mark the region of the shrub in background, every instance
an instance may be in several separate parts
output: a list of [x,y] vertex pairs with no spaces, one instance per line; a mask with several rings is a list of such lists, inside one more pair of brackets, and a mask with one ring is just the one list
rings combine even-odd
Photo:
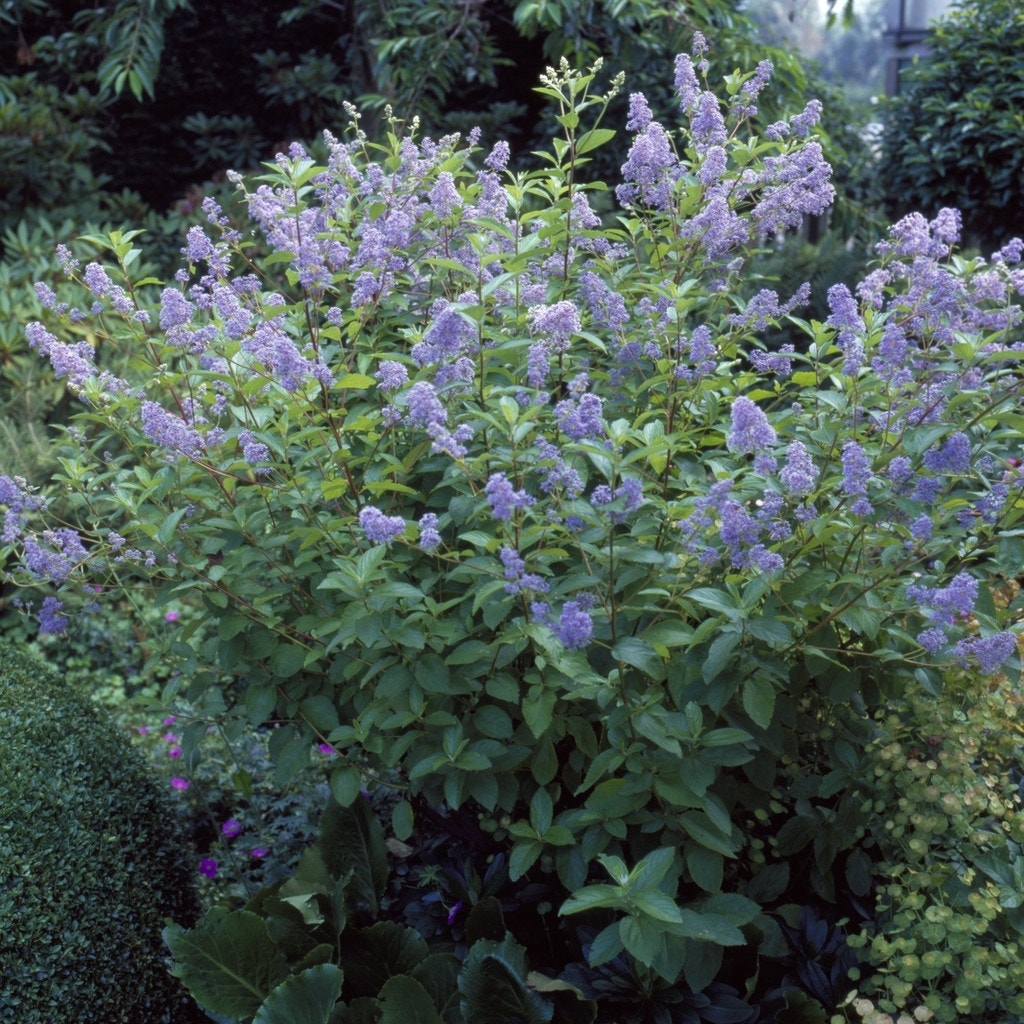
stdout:
[[[339,753],[329,781],[339,806],[355,805],[365,779],[394,790],[389,826],[402,841],[438,811],[493,815],[505,835],[510,879],[558,884],[559,942],[530,955],[556,973],[585,958],[609,989],[679,996],[725,983],[778,1007],[831,1000],[842,941],[831,929],[864,865],[856,850],[870,823],[859,788],[872,708],[918,688],[939,693],[946,665],[987,673],[1015,663],[1015,642],[984,583],[1021,567],[1019,437],[1020,244],[1009,245],[989,262],[957,258],[958,215],[909,216],[894,227],[856,293],[833,285],[824,323],[795,317],[806,294],[739,293],[749,254],[830,204],[830,170],[813,135],[817,103],[757,134],[750,126],[772,68],[724,77],[724,102],[707,85],[706,43],[674,66],[682,127],[666,129],[640,94],[630,96],[618,221],[603,227],[589,201],[609,187],[587,177],[590,156],[613,136],[594,77],[561,67],[542,81],[562,125],[541,171],[512,172],[503,142],[485,154],[453,137],[417,140],[394,129],[378,144],[354,127],[320,166],[297,146],[242,189],[269,256],[210,202],[211,229],[188,232],[185,268],[161,286],[132,281],[133,234],[109,237],[110,267],[60,254],[76,295],[87,289],[90,328],[128,360],[118,375],[96,367],[91,346],[65,342],[36,322],[28,337],[84,402],[63,446],[61,481],[80,528],[49,524],[36,494],[4,477],[5,541],[22,559],[21,583],[56,585],[40,609],[45,630],[73,628],[81,585],[155,589],[158,602],[199,601],[217,635],[181,632],[170,650],[184,673],[166,689],[255,727],[274,722],[269,748],[283,780],[307,766],[312,745],[329,742]],[[762,335],[787,318],[807,333],[805,352],[765,351]],[[826,984],[792,950],[817,933]],[[774,989],[758,991],[764,959],[794,964]],[[810,890],[828,920],[798,912]],[[58,313],[63,298],[41,288],[44,303]]]
[[195,916],[197,904],[179,820],[142,761],[88,699],[69,688],[37,662],[6,647],[0,650],[0,787],[4,795],[0,819],[0,1020],[29,1024],[49,1024],[56,1019],[132,1024],[142,1020],[175,1024],[204,1018],[167,973],[160,935],[166,916],[185,921]]
[[928,38],[929,55],[902,72],[900,93],[886,102],[882,143],[883,192],[889,211],[898,215],[914,209],[933,217],[944,206],[957,206],[963,211],[972,246],[996,247],[1024,233],[1024,160],[1019,142],[1024,125],[1024,68],[1018,56],[1024,43],[1024,12],[1014,0],[959,0],[943,18],[932,25]]

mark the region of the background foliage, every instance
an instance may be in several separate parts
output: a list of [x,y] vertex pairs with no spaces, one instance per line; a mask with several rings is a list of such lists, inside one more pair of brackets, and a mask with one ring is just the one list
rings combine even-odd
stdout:
[[972,244],[995,247],[1024,232],[1024,163],[1020,142],[1024,128],[1024,66],[1019,58],[1024,42],[1024,10],[1012,0],[959,0],[929,34],[930,56],[902,72],[900,94],[887,102],[882,153],[888,181],[884,190],[889,210],[897,216],[914,209],[932,215],[942,206],[957,206],[963,211]]

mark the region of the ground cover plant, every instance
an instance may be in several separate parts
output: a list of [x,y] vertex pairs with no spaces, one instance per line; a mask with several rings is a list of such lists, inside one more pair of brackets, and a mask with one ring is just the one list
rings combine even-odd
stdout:
[[[300,773],[321,744],[334,751],[321,839],[294,874],[241,907],[216,907],[193,932],[168,931],[178,972],[202,1004],[230,1019],[352,1021],[422,1020],[818,1021],[843,1001],[855,956],[843,934],[874,914],[874,863],[886,861],[862,787],[880,725],[870,712],[915,693],[940,694],[952,673],[1018,672],[1013,604],[996,606],[989,583],[1021,571],[1020,242],[986,260],[959,257],[957,212],[900,220],[856,291],[833,285],[825,322],[800,320],[806,290],[739,297],[746,260],[831,204],[830,170],[813,135],[819,103],[755,133],[752,120],[772,67],[717,76],[702,37],[674,66],[680,126],[661,125],[640,93],[629,96],[629,155],[613,195],[621,213],[601,220],[590,200],[613,187],[587,177],[589,158],[615,131],[602,118],[619,83],[561,66],[540,87],[562,112],[543,171],[515,172],[504,143],[422,138],[396,121],[379,142],[352,126],[318,165],[297,145],[253,181],[237,177],[251,220],[241,229],[209,202],[209,228],[188,231],[184,266],[172,282],[134,277],[138,236],[128,230],[92,239],[106,260],[83,264],[62,249],[68,290],[38,289],[47,313],[26,334],[83,403],[64,439],[59,478],[74,523],[48,521],[45,503],[18,479],[0,479],[12,581],[50,589],[35,599],[44,631],[74,630],[81,606],[136,590],[166,607],[198,606],[164,655],[179,664],[164,696],[188,698],[198,717],[179,737],[187,759],[209,722],[265,730],[280,781]],[[380,827],[406,863],[443,836],[462,861],[420,864],[417,886],[391,882]],[[387,972],[369,979],[344,933],[377,936]],[[761,337],[784,320],[804,332],[799,348],[767,350]],[[998,978],[966,1012],[1005,1010]],[[489,983],[504,993],[484,1018],[478,991]],[[103,342],[60,340],[68,322]],[[905,1005],[932,1013],[912,983]],[[210,952],[245,949],[239,963]]]

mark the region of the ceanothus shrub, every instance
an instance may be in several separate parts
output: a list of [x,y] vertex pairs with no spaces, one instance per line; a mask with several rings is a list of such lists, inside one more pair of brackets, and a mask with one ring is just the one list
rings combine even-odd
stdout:
[[[834,286],[825,324],[797,318],[807,291],[737,297],[749,255],[831,204],[830,170],[813,135],[819,103],[752,136],[749,121],[772,68],[724,77],[724,101],[711,88],[704,40],[674,66],[681,124],[659,124],[641,94],[629,99],[630,154],[615,188],[587,178],[588,155],[611,137],[593,72],[550,71],[541,89],[563,112],[543,171],[510,170],[508,146],[393,132],[377,143],[353,126],[320,166],[296,145],[242,189],[251,221],[241,229],[209,202],[209,229],[192,228],[175,281],[132,281],[133,233],[114,233],[104,244],[113,261],[80,266],[62,249],[71,299],[40,289],[46,320],[28,325],[29,339],[82,401],[64,440],[62,482],[77,525],[50,523],[38,496],[4,478],[5,541],[19,556],[18,583],[52,587],[40,607],[44,629],[74,629],[83,585],[101,587],[88,601],[144,586],[160,601],[193,601],[205,608],[213,635],[182,636],[169,652],[185,670],[169,690],[259,726],[273,719],[272,749],[284,777],[304,764],[314,741],[338,750],[330,785],[340,804],[351,805],[366,778],[396,789],[392,830],[407,839],[424,802],[509,816],[511,876],[553,872],[571,896],[561,911],[605,915],[589,953],[592,965],[626,950],[638,964],[699,991],[719,973],[725,946],[782,941],[766,910],[786,895],[774,882],[793,856],[811,856],[810,886],[828,899],[864,829],[854,788],[869,708],[912,687],[936,691],[948,666],[993,673],[1015,658],[1015,642],[989,597],[989,581],[1020,566],[1020,243],[987,260],[957,257],[958,215],[901,220],[856,290]],[[802,351],[767,350],[762,335],[787,317],[807,333]],[[60,341],[63,318],[87,323],[101,346]],[[133,359],[128,378],[105,371],[100,356],[112,346]],[[787,841],[768,850],[747,822],[770,819]]]

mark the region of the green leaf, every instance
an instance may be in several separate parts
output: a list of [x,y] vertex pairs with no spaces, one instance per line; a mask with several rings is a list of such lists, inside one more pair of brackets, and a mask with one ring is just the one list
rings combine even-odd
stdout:
[[731,629],[727,632],[720,633],[711,644],[706,658],[702,667],[702,675],[705,683],[711,683],[720,675],[729,664],[732,659],[733,653],[742,639],[742,635],[737,629]]
[[620,921],[615,921],[602,930],[595,938],[591,944],[588,961],[592,967],[596,967],[616,957],[623,950],[623,944],[620,931]]
[[360,795],[362,779],[359,769],[352,765],[345,765],[334,770],[330,777],[330,789],[335,800],[343,807],[350,807]]
[[721,853],[708,849],[703,846],[690,846],[686,852],[685,859],[687,868],[694,882],[702,889],[707,892],[716,893],[721,889],[724,869],[724,859]]
[[652,679],[661,679],[664,675],[664,661],[649,642],[639,637],[624,637],[617,642],[612,649],[612,657],[616,660],[633,666]]
[[554,691],[535,684],[530,689],[522,704],[523,717],[535,738],[539,739],[551,725],[554,709],[557,699],[557,695]]
[[688,938],[725,946],[743,946],[746,942],[743,933],[734,925],[720,915],[700,913],[689,908],[680,908],[682,923],[678,925],[668,925],[675,933]]
[[512,850],[509,859],[509,876],[513,882],[522,877],[538,859],[543,849],[542,844],[534,840],[519,841]]
[[414,817],[412,807],[408,800],[402,799],[397,802],[392,809],[391,818],[391,827],[396,838],[403,841],[411,837],[414,827]]
[[426,941],[412,929],[394,922],[380,921],[365,929],[350,929],[345,932],[345,941],[341,943],[340,956],[346,979],[346,999],[350,990],[353,996],[378,995],[390,978],[410,973],[427,958],[429,951]]
[[459,978],[462,1011],[466,1021],[475,1024],[510,1024],[514,1020],[520,1024],[546,1024],[553,1019],[553,1007],[525,986],[526,966],[522,950],[508,936],[502,943],[480,939],[470,950]]
[[659,885],[674,865],[677,852],[674,847],[661,847],[646,855],[633,869],[629,875],[629,883],[637,889],[648,889]]
[[[409,976],[419,982],[430,997],[434,1006],[444,1021],[458,1022],[462,1024],[462,1016],[459,1007],[458,976],[461,964],[459,959],[453,953],[435,953],[428,956],[418,964]],[[466,942],[472,943],[467,929]],[[504,936],[504,928],[500,934]]]
[[742,615],[743,609],[737,598],[727,592],[713,588],[696,588],[687,592],[686,597],[708,609],[726,614],[730,619],[734,619]]
[[649,967],[657,955],[663,943],[663,928],[657,921],[628,916],[620,922],[620,936],[625,949],[637,960]]
[[378,911],[380,898],[387,884],[389,868],[383,831],[368,801],[358,798],[350,807],[343,807],[331,800],[320,819],[320,846],[325,864],[333,877],[340,878],[351,870],[352,878],[350,884],[353,890],[369,904],[374,914]]
[[815,817],[796,815],[785,822],[777,833],[775,849],[780,856],[788,857],[802,850],[812,842],[821,827],[821,822]]
[[576,156],[580,156],[595,149],[609,141],[615,136],[616,132],[612,129],[596,128],[583,133],[576,142],[575,149]]
[[530,822],[537,835],[542,838],[551,826],[553,817],[553,804],[550,796],[545,788],[540,787],[535,792],[530,805]]
[[253,1024],[327,1024],[333,1007],[339,998],[344,977],[343,972],[332,963],[325,963],[307,969],[298,974],[288,978],[269,995],[256,1014]]
[[380,1020],[380,1024],[444,1024],[443,1018],[438,1014],[431,997],[421,983],[413,978],[405,975],[398,975],[388,980],[381,990],[380,997],[383,1011]]
[[750,676],[743,682],[742,699],[744,710],[755,723],[762,728],[767,728],[771,723],[774,711],[776,696],[775,688],[769,679],[758,676]]
[[287,964],[268,934],[262,917],[248,911],[229,911],[218,906],[206,913],[194,929],[186,930],[172,924],[162,933],[174,959],[172,970],[200,1005],[215,1013],[238,1019],[251,1019],[274,988],[289,974]]
[[707,815],[699,811],[689,811],[679,817],[679,822],[687,833],[699,844],[726,857],[732,857],[735,852],[735,840],[730,836],[725,836],[714,825]]
[[723,947],[714,943],[690,940],[686,943],[686,951],[683,968],[686,984],[695,992],[701,992],[712,983],[721,968],[724,957]]

